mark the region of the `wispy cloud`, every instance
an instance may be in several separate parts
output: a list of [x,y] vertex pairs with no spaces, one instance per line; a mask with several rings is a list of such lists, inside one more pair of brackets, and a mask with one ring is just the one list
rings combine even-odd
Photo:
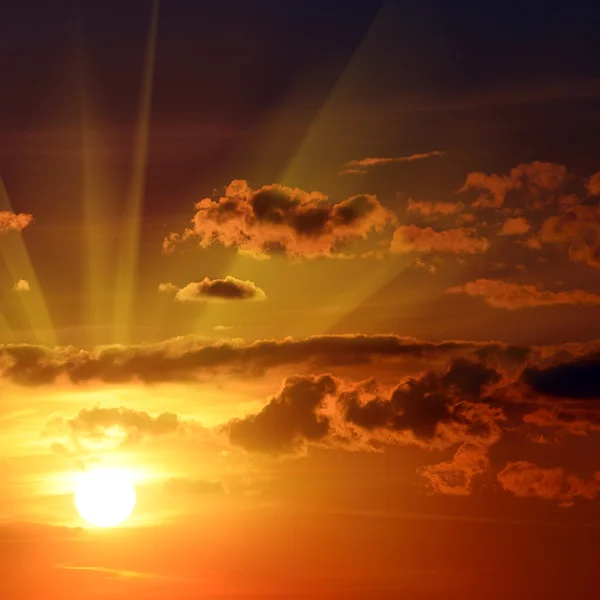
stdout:
[[447,293],[465,293],[474,297],[482,297],[488,305],[494,308],[501,308],[509,310],[515,310],[530,307],[561,305],[595,306],[600,304],[600,295],[595,294],[580,290],[570,290],[555,292],[542,289],[538,286],[532,285],[523,285],[496,280],[479,279],[459,286],[452,287],[446,290]]
[[440,157],[444,155],[445,151],[434,150],[426,153],[418,153],[406,156],[396,157],[367,157],[367,158],[351,160],[344,164],[338,173],[339,175],[356,174],[365,174],[371,167],[388,164],[410,162],[435,157]]
[[56,568],[63,570],[76,571],[84,571],[104,574],[112,578],[123,579],[162,579],[161,575],[153,573],[130,570],[120,569],[90,565],[84,565],[73,562],[66,563],[61,563],[56,565]]

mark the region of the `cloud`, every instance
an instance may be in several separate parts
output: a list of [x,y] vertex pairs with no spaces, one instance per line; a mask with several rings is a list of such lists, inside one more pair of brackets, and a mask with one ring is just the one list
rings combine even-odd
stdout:
[[51,384],[59,380],[66,380],[76,384],[96,380],[111,383],[138,381],[149,383],[196,380],[199,374],[234,373],[240,376],[260,376],[270,369],[283,366],[325,370],[347,366],[358,367],[381,368],[387,363],[397,364],[404,360],[431,361],[476,357],[515,362],[523,361],[531,351],[529,347],[503,344],[498,342],[476,342],[457,340],[432,342],[394,335],[347,334],[314,336],[301,339],[261,340],[246,344],[238,340],[214,340],[192,335],[152,344],[101,346],[91,351],[70,347],[48,347],[25,344],[0,344],[0,377],[18,384],[28,386]]
[[169,283],[161,283],[158,288],[160,292],[174,293],[174,300],[181,302],[212,302],[250,300],[257,301],[266,299],[266,293],[250,281],[243,281],[230,276],[220,279],[214,279],[212,280],[207,277],[199,282],[192,282],[181,288]]
[[523,422],[541,429],[550,430],[555,438],[562,435],[567,434],[579,436],[584,436],[590,433],[600,431],[600,409],[570,407],[563,404],[557,404],[542,408],[536,410],[523,416]]
[[461,202],[436,202],[416,201],[408,199],[407,212],[412,213],[418,213],[424,216],[431,216],[435,214],[443,215],[445,216],[455,214],[461,211],[464,206]]
[[395,443],[412,443],[426,447],[441,449],[460,443],[490,444],[496,442],[500,436],[499,422],[505,419],[502,410],[491,406],[485,402],[487,391],[500,381],[499,373],[483,364],[464,360],[453,361],[445,373],[424,372],[419,378],[406,378],[391,393],[389,397],[375,396],[367,399],[357,390],[346,391],[339,396],[338,404],[346,422],[350,423],[363,430],[379,434],[379,440]]
[[488,306],[510,310],[518,310],[524,308],[561,305],[596,306],[600,304],[600,295],[578,290],[574,290],[555,292],[541,289],[533,285],[523,285],[496,280],[484,279],[480,279],[447,289],[445,293],[465,293],[474,297],[482,297]]
[[338,175],[356,174],[366,174],[371,167],[388,164],[410,162],[435,157],[440,157],[444,155],[444,151],[436,150],[424,153],[419,153],[406,156],[396,157],[371,157],[349,161],[343,165]]
[[423,228],[413,225],[402,225],[394,231],[389,251],[396,253],[416,252],[423,253],[477,254],[486,252],[489,248],[489,241],[483,237],[475,237],[472,230],[464,228],[459,228],[440,231],[436,231],[430,227]]
[[21,231],[33,222],[33,215],[25,213],[16,213],[9,211],[0,211],[0,233],[5,233],[11,231]]
[[98,566],[84,565],[77,562],[70,562],[56,565],[56,568],[65,570],[93,572],[103,574],[110,578],[121,579],[159,579],[163,577],[155,573],[118,569]]
[[567,179],[567,171],[565,167],[556,163],[537,161],[529,163],[523,163],[512,169],[508,175],[486,174],[482,172],[473,172],[468,174],[463,185],[458,191],[463,192],[475,189],[483,193],[473,202],[473,207],[488,208],[498,208],[502,207],[509,192],[515,190],[523,190],[534,196],[538,196],[543,192],[554,192],[560,189],[565,183]]
[[523,217],[517,217],[513,218],[507,218],[502,225],[501,229],[497,235],[503,236],[522,235],[531,230],[531,226],[527,220]]
[[164,483],[164,491],[170,494],[177,495],[202,495],[223,493],[224,489],[223,483],[219,481],[193,480],[182,478],[171,478]]
[[594,267],[600,267],[600,221],[598,209],[588,206],[580,206],[571,207],[562,215],[548,218],[543,224],[539,236],[539,240],[544,243],[561,245],[567,248],[571,260],[575,262],[582,262]]
[[586,188],[589,194],[593,196],[600,195],[600,170],[590,177],[586,183]]
[[595,353],[590,357],[584,357],[543,368],[532,366],[525,368],[521,379],[537,393],[556,398],[568,398],[580,400],[600,400],[600,355]]
[[326,397],[335,394],[337,387],[335,380],[328,375],[306,377],[294,376],[287,379],[282,390],[259,413],[240,419],[233,419],[226,425],[225,429],[232,444],[240,446],[248,450],[275,454],[294,452],[308,442],[317,442],[323,440],[329,432],[329,417],[318,413],[318,409],[323,407]]
[[330,202],[326,196],[319,192],[306,192],[300,189],[273,184],[254,190],[244,180],[235,180],[225,189],[225,195],[217,199],[206,198],[197,203],[192,228],[186,229],[182,234],[172,233],[164,240],[163,251],[172,252],[177,244],[188,239],[197,239],[202,249],[217,244],[236,248],[240,252],[258,258],[267,258],[273,254],[279,253],[298,258],[309,258],[339,256],[341,245],[366,237],[371,232],[382,231],[387,223],[394,221],[394,215],[382,206],[374,196],[365,194],[357,195],[337,203]]
[[74,417],[68,420],[58,416],[50,420],[46,428],[46,434],[50,436],[58,436],[65,434],[77,443],[85,445],[117,446],[139,442],[145,438],[166,435],[175,433],[184,426],[176,414],[169,412],[164,412],[154,417],[144,411],[139,411],[122,407],[109,408],[95,407],[90,409],[84,408]]
[[23,279],[19,279],[12,287],[13,291],[21,292],[25,292],[30,291],[30,285],[28,281]]
[[563,507],[571,506],[577,498],[595,499],[600,491],[600,472],[596,473],[592,479],[586,480],[574,475],[568,475],[561,467],[547,468],[542,468],[530,462],[524,461],[509,462],[502,471],[498,473],[497,478],[502,488],[518,497],[534,497],[556,501]]
[[473,483],[476,478],[490,469],[490,463],[487,453],[487,447],[469,443],[465,443],[460,446],[451,460],[421,468],[419,472],[427,479],[431,491],[440,494],[459,496],[469,496],[473,490]]
[[442,449],[465,442],[483,445],[495,443],[500,437],[500,423],[505,418],[501,409],[485,403],[489,393],[500,380],[500,374],[480,363],[457,360],[443,373],[426,372],[416,378],[405,378],[389,393],[381,392],[375,381],[371,380],[349,384],[328,374],[304,376],[296,375],[287,378],[281,391],[257,413],[229,421],[223,428],[231,443],[242,447],[249,451],[276,455],[302,452],[310,445],[330,445],[354,449],[373,449],[373,443],[398,444],[412,444],[427,448]]

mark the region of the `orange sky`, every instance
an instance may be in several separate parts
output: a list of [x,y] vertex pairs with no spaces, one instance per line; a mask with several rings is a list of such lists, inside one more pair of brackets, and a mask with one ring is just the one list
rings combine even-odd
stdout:
[[[473,1],[452,9],[434,1],[409,7],[396,3],[296,2],[207,6],[134,0],[54,8],[14,5],[0,24],[0,69],[4,79],[0,113],[0,591],[1,600],[150,599],[362,599],[588,598],[597,586],[596,561],[600,522],[600,158],[597,148],[600,96],[595,7],[491,2],[486,16]],[[124,468],[136,485],[137,505],[129,520],[114,529],[91,528],[78,514],[72,498],[81,474],[99,467]]]

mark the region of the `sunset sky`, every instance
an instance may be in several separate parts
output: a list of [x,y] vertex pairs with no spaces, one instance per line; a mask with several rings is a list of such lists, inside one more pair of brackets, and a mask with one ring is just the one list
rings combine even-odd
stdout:
[[[480,600],[596,597],[600,537],[600,145],[600,7],[590,2],[493,1],[489,2],[288,0],[42,2],[22,0],[2,4],[0,33],[0,599],[257,600]],[[90,526],[75,509],[74,493],[83,475],[101,468],[116,468],[132,477],[138,504],[121,526],[103,529]]]

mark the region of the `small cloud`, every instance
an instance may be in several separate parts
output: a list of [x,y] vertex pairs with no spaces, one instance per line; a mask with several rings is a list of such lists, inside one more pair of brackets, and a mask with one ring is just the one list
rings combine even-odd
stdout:
[[15,213],[11,211],[0,211],[0,233],[3,233],[11,231],[21,231],[29,225],[30,225],[33,220],[33,215],[25,213]]
[[358,174],[366,174],[370,167],[381,165],[396,163],[410,162],[435,157],[440,157],[444,155],[444,151],[435,150],[424,153],[420,153],[399,157],[369,157],[361,159],[357,159],[349,161],[342,166],[342,170],[338,172],[339,175]]
[[19,279],[12,287],[13,291],[21,292],[25,292],[30,291],[30,285],[28,281],[24,279]]
[[502,225],[501,229],[497,235],[503,236],[522,235],[530,231],[531,226],[527,220],[523,217],[517,217],[513,218],[507,218]]
[[436,214],[445,216],[455,214],[461,211],[464,206],[461,202],[438,202],[416,201],[409,199],[408,201],[407,212],[412,213],[419,213],[424,216],[430,216]]
[[215,325],[213,328],[214,331],[228,331],[234,328],[233,327],[233,326],[218,324],[220,325]]
[[161,283],[157,288],[161,292],[174,294],[174,299],[179,302],[236,301],[244,300],[247,301],[256,301],[265,300],[266,296],[265,292],[250,281],[243,281],[230,276],[220,279],[214,279],[212,280],[207,277],[203,280],[199,282],[192,282],[181,288],[169,283]]

